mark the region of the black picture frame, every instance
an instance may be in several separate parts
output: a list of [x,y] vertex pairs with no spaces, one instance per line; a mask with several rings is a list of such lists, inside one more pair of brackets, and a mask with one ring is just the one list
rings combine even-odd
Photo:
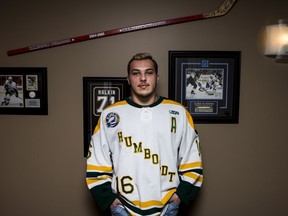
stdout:
[[0,114],[11,115],[48,115],[48,104],[47,81],[47,67],[0,67]]
[[84,122],[83,120],[84,126],[84,157],[87,157],[88,153],[90,140],[99,118],[104,108],[116,102],[124,99],[130,95],[130,88],[126,77],[83,77],[83,114]]
[[169,88],[168,92],[169,98],[179,102],[185,106],[193,117],[194,123],[239,123],[239,107],[240,85],[240,73],[241,51],[169,51]]

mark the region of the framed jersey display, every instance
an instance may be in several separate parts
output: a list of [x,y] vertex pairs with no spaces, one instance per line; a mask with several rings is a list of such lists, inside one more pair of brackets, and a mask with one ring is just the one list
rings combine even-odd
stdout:
[[89,146],[90,140],[99,118],[103,110],[108,106],[112,104],[129,96],[130,92],[130,88],[126,77],[83,77],[83,98],[84,136],[84,157],[87,157]]
[[184,105],[189,111],[193,117],[195,123],[238,123],[239,119],[239,106],[240,84],[240,63],[241,51],[169,51],[169,98],[177,101]]
[[47,115],[48,113],[47,84],[47,68],[43,67],[0,67],[0,114],[21,115]]

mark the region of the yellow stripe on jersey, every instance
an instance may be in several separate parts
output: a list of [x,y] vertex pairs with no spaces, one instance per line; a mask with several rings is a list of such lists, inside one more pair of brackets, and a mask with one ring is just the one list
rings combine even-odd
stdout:
[[99,118],[96,126],[94,130],[93,134],[97,133],[97,132],[100,128],[100,118]]
[[112,179],[111,176],[110,176],[106,175],[108,176],[104,176],[98,177],[96,180],[95,178],[91,179],[87,178],[86,181],[88,185],[101,181],[110,180]]
[[88,163],[87,167],[87,171],[95,171],[108,172],[112,172],[112,166],[101,166],[89,165]]
[[203,176],[199,175],[198,175],[194,173],[188,172],[190,173],[184,173],[183,175],[193,179],[199,182],[203,182]]
[[202,162],[193,162],[195,163],[184,164],[180,165],[179,168],[180,171],[188,169],[197,168],[202,168]]
[[162,200],[162,203],[166,204],[172,196],[176,191],[176,189],[173,189],[171,190],[166,194]]
[[173,189],[169,191],[164,197],[161,201],[156,200],[152,200],[144,202],[140,202],[139,200],[135,201],[132,201],[133,204],[138,207],[142,209],[152,207],[159,206],[159,207],[163,206],[168,202],[171,197],[176,191],[176,189]]
[[186,115],[189,123],[194,130],[194,123],[192,117],[186,108]]

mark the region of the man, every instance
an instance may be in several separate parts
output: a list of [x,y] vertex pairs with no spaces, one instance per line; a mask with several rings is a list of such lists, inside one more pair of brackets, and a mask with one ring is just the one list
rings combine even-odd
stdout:
[[191,94],[195,94],[195,91],[197,87],[196,78],[196,73],[194,72],[188,72],[187,77],[186,88],[187,88],[191,89],[191,85],[193,88],[190,93]]
[[178,208],[180,203],[188,204],[197,194],[202,184],[203,179],[202,172],[202,162],[199,147],[199,139],[194,127],[192,118],[187,110],[179,103],[157,96],[156,89],[159,78],[157,64],[150,54],[142,53],[134,55],[128,64],[128,81],[131,87],[131,96],[125,100],[116,103],[110,106],[103,111],[92,137],[89,151],[91,156],[87,160],[87,184],[96,202],[102,210],[110,208],[112,215],[162,215],[166,216],[177,215]]
[[1,103],[1,105],[9,105],[11,96],[16,95],[14,96],[18,97],[18,92],[16,83],[14,82],[12,77],[10,75],[7,80],[6,80],[4,84],[5,92],[4,100]]

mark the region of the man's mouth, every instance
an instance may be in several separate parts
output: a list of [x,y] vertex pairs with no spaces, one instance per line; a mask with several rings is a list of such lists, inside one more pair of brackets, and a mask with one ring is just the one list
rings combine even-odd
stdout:
[[144,84],[140,84],[137,86],[143,89],[147,88],[147,87],[150,85],[146,83]]

